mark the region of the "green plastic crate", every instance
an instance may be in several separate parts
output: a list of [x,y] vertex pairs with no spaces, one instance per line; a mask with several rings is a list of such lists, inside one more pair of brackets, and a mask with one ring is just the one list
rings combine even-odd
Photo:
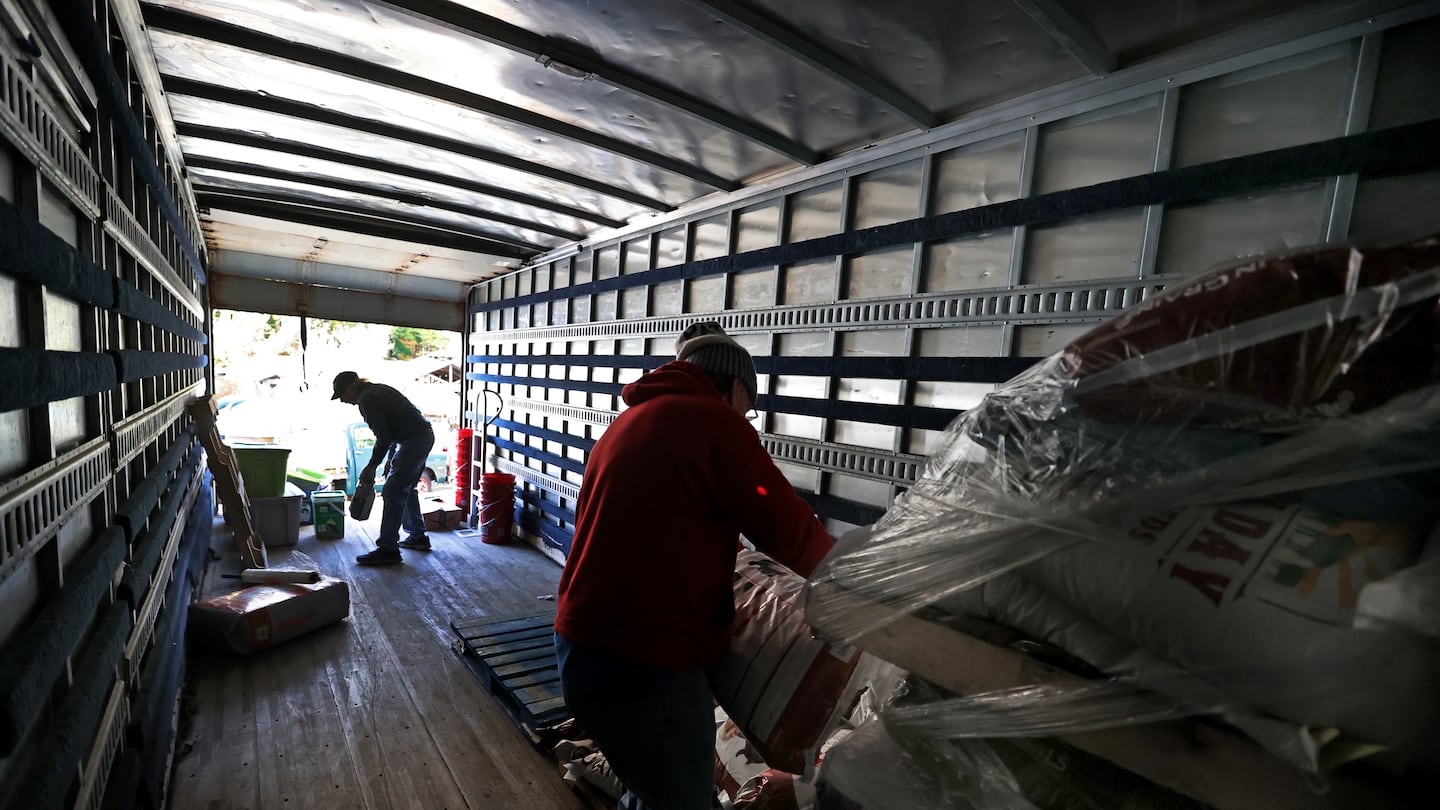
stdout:
[[286,471],[290,449],[271,445],[236,445],[232,448],[249,498],[281,497],[285,495]]

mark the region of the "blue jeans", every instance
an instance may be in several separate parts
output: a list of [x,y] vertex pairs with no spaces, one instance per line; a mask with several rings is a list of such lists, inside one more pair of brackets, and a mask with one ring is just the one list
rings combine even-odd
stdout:
[[715,726],[713,697],[705,670],[674,672],[641,665],[577,647],[556,633],[556,645],[564,697],[571,714],[592,737],[627,790],[619,805],[620,810],[710,810],[714,798]]
[[383,508],[380,532],[376,544],[382,548],[397,549],[400,529],[404,527],[409,534],[424,534],[425,530],[415,486],[425,470],[425,462],[433,446],[434,440],[433,432],[427,429],[425,433],[398,442],[392,461],[390,472],[382,488]]

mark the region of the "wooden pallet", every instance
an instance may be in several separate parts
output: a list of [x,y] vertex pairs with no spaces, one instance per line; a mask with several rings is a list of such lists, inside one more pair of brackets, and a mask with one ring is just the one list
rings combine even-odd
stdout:
[[452,621],[450,626],[460,639],[452,646],[480,683],[511,716],[524,733],[534,742],[538,740],[537,730],[568,720],[569,714],[562,693],[553,641],[554,610],[543,614],[500,618],[477,618]]

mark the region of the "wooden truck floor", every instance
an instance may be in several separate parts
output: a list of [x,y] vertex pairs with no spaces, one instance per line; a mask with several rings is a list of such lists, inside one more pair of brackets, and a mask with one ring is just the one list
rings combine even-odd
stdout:
[[[222,655],[191,646],[185,701],[177,747],[172,807],[248,810],[458,808],[513,808],[520,810],[588,807],[587,803],[562,782],[558,764],[528,743],[510,716],[482,686],[452,650],[451,620],[552,611],[554,602],[538,598],[554,594],[562,569],[529,545],[489,545],[448,532],[432,532],[432,553],[404,551],[405,563],[397,567],[363,567],[353,557],[372,548],[382,510],[377,506],[368,522],[347,521],[344,540],[316,540],[311,526],[302,527],[297,550],[312,558],[322,572],[350,583],[351,616],[344,622],[248,657]],[[211,545],[222,558],[210,564],[201,595],[208,597],[240,587],[238,581],[220,577],[240,570],[230,530],[217,518]],[[292,549],[271,548],[271,567],[282,566]]]

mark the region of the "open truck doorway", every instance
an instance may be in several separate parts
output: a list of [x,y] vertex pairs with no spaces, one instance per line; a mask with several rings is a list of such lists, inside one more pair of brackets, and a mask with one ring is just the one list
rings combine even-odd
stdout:
[[[432,418],[431,423],[435,433],[436,443],[429,455],[416,486],[417,493],[424,495],[443,487],[453,486],[454,463],[452,453],[453,442],[444,439],[441,426]],[[371,456],[375,441],[373,433],[364,421],[351,422],[345,429],[346,447],[344,489],[348,498],[352,497],[359,483],[359,474]],[[376,477],[375,483],[377,487],[383,486],[389,462]]]
[[395,387],[420,409],[435,430],[436,442],[420,484],[422,492],[451,486],[454,479],[454,451],[460,411],[461,341],[459,333],[375,324],[218,309],[214,313],[214,341],[218,429],[229,443],[273,445],[290,449],[288,471],[292,478],[319,479],[321,487],[353,494],[359,470],[368,458],[374,439],[355,407],[331,398],[333,377],[349,369],[372,381]]

